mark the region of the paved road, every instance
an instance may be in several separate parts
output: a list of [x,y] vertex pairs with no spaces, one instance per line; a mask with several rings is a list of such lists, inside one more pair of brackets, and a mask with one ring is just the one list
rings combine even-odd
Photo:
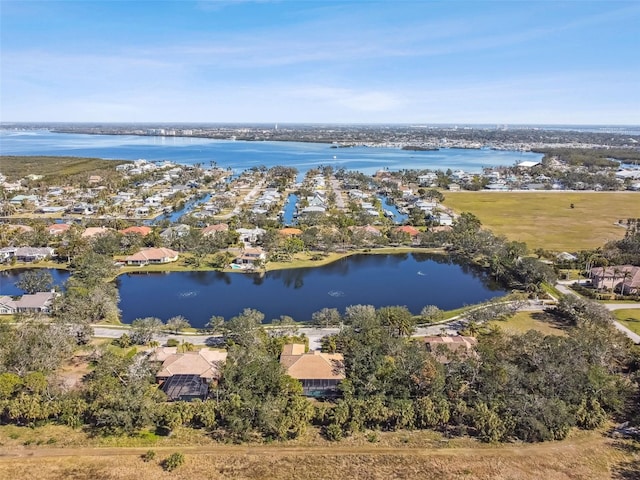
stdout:
[[[628,328],[617,321],[613,320],[614,327],[626,335],[636,344],[640,344],[640,336]],[[607,303],[603,304],[608,310],[613,311],[623,309],[633,309],[640,308],[640,303]],[[556,288],[565,295],[571,295],[578,296],[575,292],[568,287],[565,282],[556,284]]]
[[332,176],[331,178],[331,182],[332,188],[335,194],[335,199],[336,207],[341,210],[345,208],[344,200],[342,194],[339,182],[336,178]]

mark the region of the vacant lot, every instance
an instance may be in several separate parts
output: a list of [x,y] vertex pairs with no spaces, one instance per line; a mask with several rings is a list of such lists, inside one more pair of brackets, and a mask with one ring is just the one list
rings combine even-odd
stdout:
[[108,176],[113,174],[116,165],[131,162],[120,160],[106,160],[94,158],[42,156],[0,156],[0,163],[2,167],[2,172],[11,182],[31,174],[44,176],[43,181],[47,183],[59,182],[63,185],[69,185],[68,177],[73,177],[93,175]]
[[525,241],[530,249],[541,248],[554,251],[573,251],[601,246],[608,241],[624,237],[625,229],[614,224],[619,220],[640,217],[640,194],[629,192],[447,192],[444,204],[458,212],[470,212],[477,216],[485,227],[512,240]]
[[490,322],[490,324],[495,324],[505,331],[520,334],[525,333],[530,330],[535,330],[540,332],[545,335],[551,335],[564,336],[566,334],[561,325],[559,325],[554,317],[544,312],[529,312],[524,311],[516,313],[512,318],[505,321],[497,320]]
[[[149,448],[62,448],[34,447],[4,448],[0,453],[0,478],[38,479],[43,480],[63,478],[78,479],[124,479],[135,478],[139,480],[169,478],[208,479],[333,479],[347,478],[370,479],[508,479],[543,479],[547,480],[637,478],[639,456],[637,447],[627,441],[613,441],[596,432],[578,432],[566,441],[527,445],[417,447],[411,443],[403,447],[367,444],[357,445],[346,443],[302,447],[280,444],[257,446],[225,445],[183,447],[157,447],[155,458],[147,463],[140,458]],[[185,464],[172,473],[162,471],[160,462],[177,450],[185,455]]]

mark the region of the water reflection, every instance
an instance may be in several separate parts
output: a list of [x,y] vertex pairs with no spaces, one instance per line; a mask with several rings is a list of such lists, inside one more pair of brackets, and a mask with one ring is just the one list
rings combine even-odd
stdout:
[[321,267],[281,270],[260,274],[248,274],[213,272],[174,272],[167,275],[151,275],[129,274],[118,277],[123,320],[127,322],[146,316],[156,316],[165,320],[175,315],[184,315],[195,326],[203,326],[213,314],[227,318],[236,315],[245,308],[254,308],[262,311],[267,319],[288,315],[297,320],[309,320],[312,313],[326,307],[344,310],[347,306],[355,304],[370,304],[378,307],[388,305],[405,305],[416,314],[426,305],[434,304],[444,309],[458,308],[464,305],[481,302],[505,292],[480,270],[461,264],[446,256],[417,253],[394,255],[354,255]]

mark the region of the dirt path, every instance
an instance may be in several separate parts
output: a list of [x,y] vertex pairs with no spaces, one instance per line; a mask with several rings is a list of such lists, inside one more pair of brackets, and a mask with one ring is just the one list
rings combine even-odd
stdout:
[[271,445],[266,446],[228,445],[193,446],[113,447],[51,448],[38,446],[34,447],[4,448],[0,453],[0,462],[9,462],[16,458],[35,457],[41,458],[54,457],[99,457],[122,456],[139,456],[151,449],[159,453],[179,451],[186,454],[197,455],[245,455],[274,457],[320,455],[340,456],[359,455],[409,455],[432,456],[513,456],[555,454],[574,452],[593,444],[602,442],[600,438],[587,437],[557,442],[548,442],[537,444],[503,445],[497,446],[478,446],[465,448],[395,447],[369,446],[349,446],[338,444],[334,446],[293,446]]

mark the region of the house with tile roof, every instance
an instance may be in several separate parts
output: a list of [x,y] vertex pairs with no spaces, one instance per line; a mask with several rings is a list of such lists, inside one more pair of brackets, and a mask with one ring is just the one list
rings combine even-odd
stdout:
[[156,374],[156,378],[169,400],[174,401],[181,400],[188,401],[196,399],[205,399],[208,394],[210,384],[219,380],[221,373],[221,367],[227,357],[227,352],[223,350],[213,350],[205,348],[197,351],[178,353],[176,347],[156,348],[149,357],[151,361],[162,361],[162,365]]
[[284,345],[280,360],[288,375],[300,381],[302,385],[304,395],[312,397],[326,397],[338,395],[337,386],[345,378],[343,354],[330,354],[317,351],[305,352],[305,344],[292,343]]
[[433,354],[440,363],[449,363],[453,356],[464,358],[475,355],[475,348],[478,342],[475,337],[456,335],[458,336],[431,336],[417,337],[416,340],[424,343],[428,351]]
[[179,256],[178,252],[168,248],[162,247],[156,248],[144,248],[132,255],[127,256],[125,259],[126,265],[137,265],[139,266],[151,264],[162,264],[177,261]]

